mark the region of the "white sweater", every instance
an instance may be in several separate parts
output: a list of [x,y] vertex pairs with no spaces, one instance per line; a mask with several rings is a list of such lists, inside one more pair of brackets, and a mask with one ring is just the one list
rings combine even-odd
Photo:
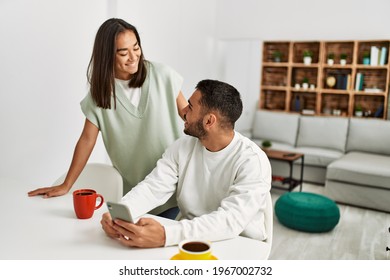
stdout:
[[197,138],[189,136],[182,137],[172,144],[165,152],[154,170],[141,182],[122,198],[122,202],[128,205],[131,210],[133,217],[138,217],[164,203],[176,192],[177,199],[180,210],[181,218],[178,224],[165,226],[166,238],[166,246],[174,245],[185,239],[205,239],[214,241],[232,238],[240,235],[260,240],[266,239],[264,220],[265,198],[271,187],[271,169],[269,161],[264,152],[253,142],[236,131],[231,144],[219,152],[211,152],[206,149]]

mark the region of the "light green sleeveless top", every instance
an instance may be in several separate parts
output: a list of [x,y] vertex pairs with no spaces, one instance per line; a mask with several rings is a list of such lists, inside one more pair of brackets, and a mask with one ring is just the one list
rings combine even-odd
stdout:
[[[124,194],[131,190],[136,184],[144,179],[153,169],[167,147],[182,135],[183,125],[177,110],[176,99],[181,89],[183,81],[182,77],[170,67],[157,63],[147,62],[148,70],[146,79],[141,89],[141,97],[138,107],[134,107],[119,87],[116,87],[116,110],[114,106],[114,98],[111,99],[111,109],[104,109],[97,107],[89,93],[80,103],[83,112],[88,120],[98,127],[102,134],[102,138],[108,154],[113,165],[123,177],[124,187]],[[152,213],[157,214],[177,204],[173,197],[162,207],[156,208]]]

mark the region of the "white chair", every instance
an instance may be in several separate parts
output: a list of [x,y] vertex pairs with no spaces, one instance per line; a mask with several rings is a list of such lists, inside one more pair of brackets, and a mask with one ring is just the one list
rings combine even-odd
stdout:
[[266,260],[269,256],[271,251],[272,246],[273,234],[273,205],[272,198],[270,192],[267,194],[266,201],[266,206],[264,214],[265,222],[265,229],[268,237],[267,238],[264,242],[268,245],[268,251]]
[[[88,163],[84,168],[82,172],[72,187],[71,192],[77,189],[84,188],[94,189],[98,193],[103,196],[105,201],[111,201],[115,202],[120,200],[123,195],[123,180],[121,176],[117,170],[113,166],[105,164],[99,163]],[[65,179],[67,173],[65,173],[52,184],[57,185],[63,183]]]

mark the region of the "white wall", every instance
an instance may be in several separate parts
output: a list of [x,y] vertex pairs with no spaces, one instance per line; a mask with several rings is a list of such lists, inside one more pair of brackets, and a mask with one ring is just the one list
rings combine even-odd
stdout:
[[[31,183],[32,187],[49,184],[59,175],[68,168],[75,144],[81,132],[84,120],[79,104],[86,92],[86,70],[95,33],[100,23],[106,18],[107,4],[105,0],[96,0],[92,2],[87,0],[69,0],[63,1],[41,0],[1,0],[0,5],[0,35],[1,39],[0,50],[0,92],[2,108],[0,112],[1,137],[0,142],[0,177],[22,178]],[[103,158],[102,148],[94,151],[94,157]]]
[[136,26],[139,31],[145,56],[149,60],[162,62],[171,66],[179,72],[184,78],[183,93],[188,99],[192,93],[197,83],[201,80],[207,78],[215,78],[214,71],[215,65],[214,61],[215,27],[216,0],[144,0],[117,0],[117,16],[124,19]]
[[[237,124],[239,130],[249,129],[254,109],[259,97],[260,77],[261,44],[263,40],[309,40],[390,39],[390,18],[388,14],[390,4],[388,0],[355,1],[351,0],[329,0],[325,1],[301,0],[269,1],[265,0],[65,0],[0,0],[0,95],[2,102],[0,113],[1,136],[0,141],[0,177],[22,177],[34,187],[50,184],[58,175],[68,168],[76,142],[81,132],[84,120],[79,103],[86,93],[86,70],[90,56],[94,37],[100,24],[109,17],[121,17],[135,25],[140,33],[145,54],[148,59],[169,64],[184,76],[184,94],[189,97],[198,81],[205,78],[214,78],[230,82],[241,92],[244,102],[244,114]],[[90,161],[103,161],[107,160],[104,148],[100,141]]]
[[375,39],[390,38],[390,19],[389,15],[390,1],[385,0],[274,0],[218,0],[217,19],[217,36],[221,39],[242,39],[253,38],[263,40],[334,40]]
[[259,46],[262,43],[258,40],[241,39],[239,40],[219,40],[217,46],[218,55],[216,59],[218,67],[217,71],[218,75],[218,79],[225,81],[235,86],[240,93],[244,105],[242,114],[239,120],[237,121],[235,129],[244,133],[248,132],[251,128],[253,120],[254,113],[257,107],[259,95],[260,79],[260,57]]

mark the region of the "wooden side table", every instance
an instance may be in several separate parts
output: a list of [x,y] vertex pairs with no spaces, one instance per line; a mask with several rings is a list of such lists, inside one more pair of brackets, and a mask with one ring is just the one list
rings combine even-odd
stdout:
[[[277,180],[282,181],[283,185],[284,184],[288,183],[289,185],[288,191],[290,191],[297,186],[300,185],[300,189],[299,190],[301,193],[302,189],[303,180],[304,160],[304,154],[300,153],[284,151],[269,149],[263,149],[266,154],[270,160],[271,159],[281,161],[288,163],[290,168],[289,177],[286,178],[278,176],[272,176],[273,181]],[[301,165],[300,180],[297,180],[293,178],[293,164],[297,159],[301,159]],[[274,188],[285,189],[277,186],[273,186]]]

